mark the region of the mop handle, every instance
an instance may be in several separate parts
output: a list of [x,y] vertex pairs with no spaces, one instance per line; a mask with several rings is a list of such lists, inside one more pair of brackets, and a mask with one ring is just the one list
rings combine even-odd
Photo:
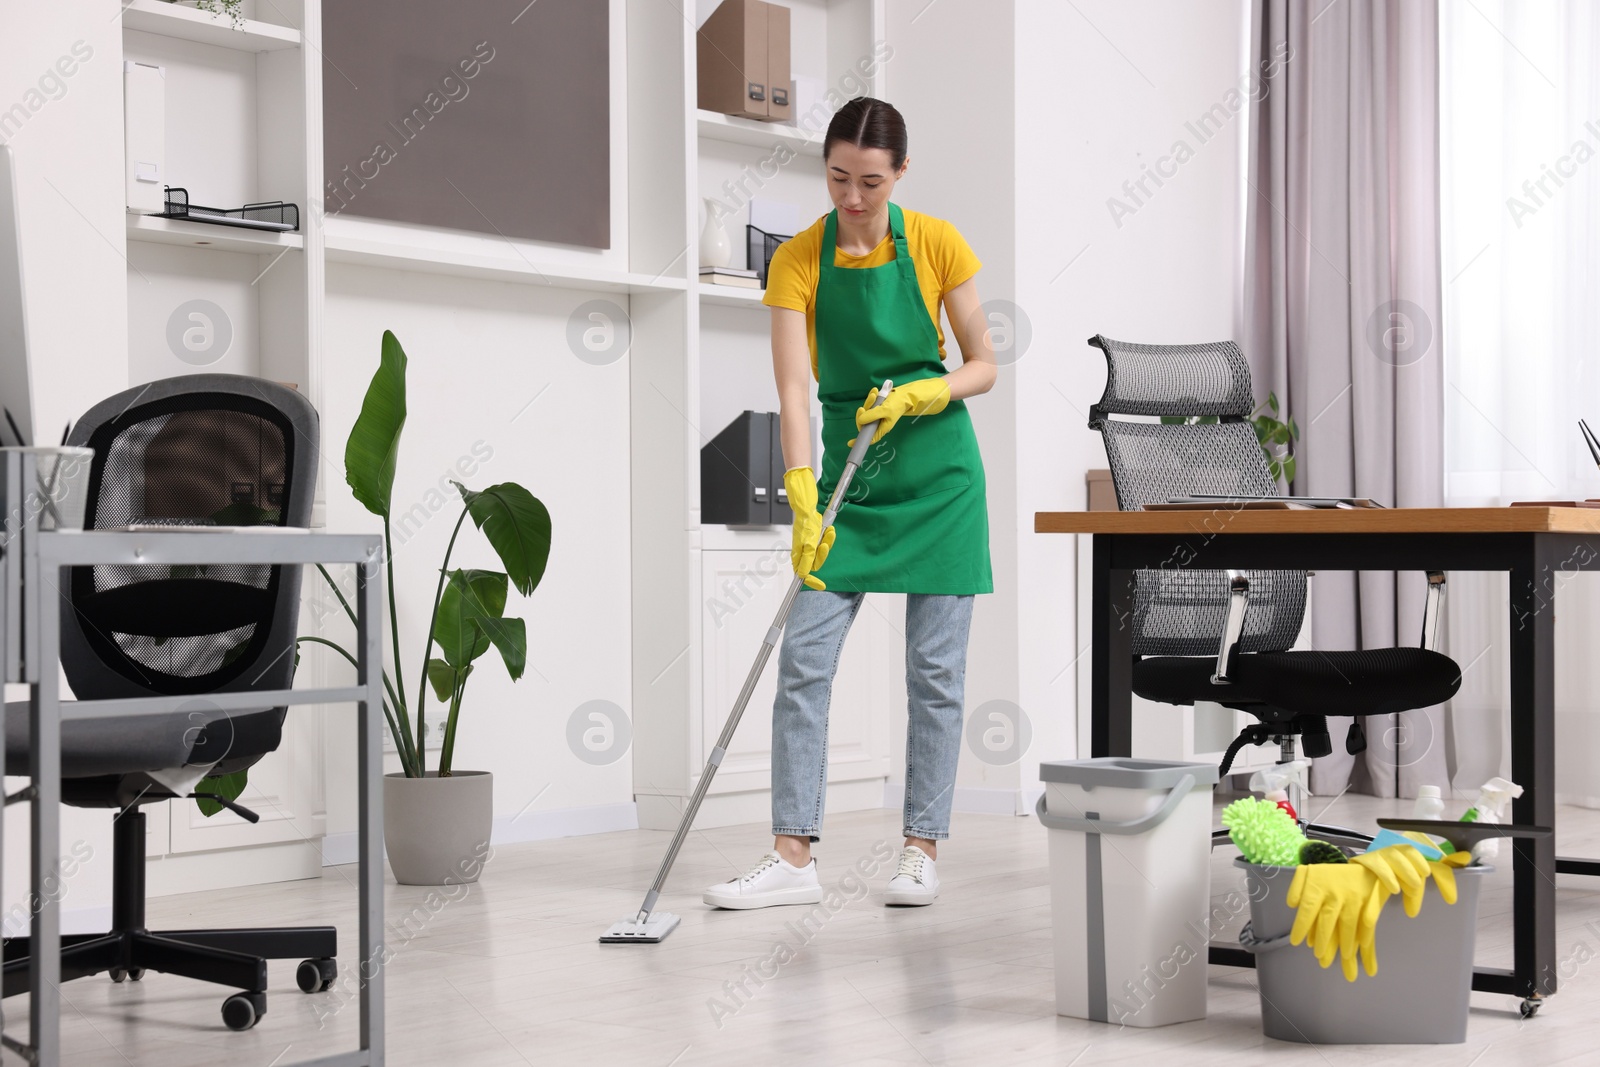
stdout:
[[[877,427],[873,424],[858,429],[858,437],[849,454],[839,480],[824,512],[822,523],[823,532],[832,526],[856,471],[862,463],[867,448],[871,443]],[[874,408],[882,405],[894,386],[891,379],[885,379],[880,388]]]
[[[803,584],[803,578],[796,573],[791,583],[718,739],[710,754],[705,768],[690,798],[676,831],[637,916],[637,922],[644,923],[653,910],[683,843],[731,741],[748,702],[785,625],[795,600]],[[859,467],[872,440],[876,426],[858,428],[858,435],[823,516],[823,531],[831,526],[844,500],[855,471]],[[882,405],[893,387],[893,381],[886,379],[880,388],[874,407]]]

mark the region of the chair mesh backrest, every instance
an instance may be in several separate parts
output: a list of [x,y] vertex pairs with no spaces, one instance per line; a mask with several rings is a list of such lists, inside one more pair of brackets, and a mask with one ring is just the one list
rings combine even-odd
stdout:
[[[291,468],[292,429],[282,416],[258,405],[231,406],[236,398],[202,392],[131,410],[130,416],[105,425],[92,439],[95,454],[88,525],[99,530],[130,525],[223,526],[284,525]],[[74,569],[73,600],[87,637],[108,665],[141,684],[160,690],[220,685],[253,661],[272,619],[280,568],[264,565],[114,565]]]
[[[1107,391],[1091,411],[1090,427],[1102,432],[1120,510],[1133,510],[1187,495],[1276,496],[1280,494],[1248,417],[1254,412],[1248,365],[1234,342],[1189,345],[1136,345],[1097,336],[1088,342],[1103,351],[1108,363]],[[1135,572],[1133,653],[1137,655],[1215,655],[1224,628],[1229,594],[1226,572],[1188,568],[1184,543],[1175,540],[1172,566]],[[1243,653],[1289,649],[1299,634],[1305,610],[1306,575],[1305,571],[1250,571],[1249,607],[1240,648]],[[1110,414],[1137,416],[1217,416],[1219,423],[1169,424],[1108,418]]]

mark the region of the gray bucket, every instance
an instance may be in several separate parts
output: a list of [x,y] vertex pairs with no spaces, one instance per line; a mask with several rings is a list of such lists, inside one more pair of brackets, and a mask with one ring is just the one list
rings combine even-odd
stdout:
[[1234,863],[1246,871],[1252,921],[1240,934],[1241,946],[1255,954],[1264,1034],[1277,1040],[1318,1044],[1452,1044],[1465,1042],[1474,956],[1477,909],[1481,885],[1491,866],[1466,867],[1455,871],[1458,900],[1447,906],[1430,878],[1419,914],[1408,918],[1397,895],[1385,907],[1376,932],[1378,974],[1369,977],[1362,969],[1354,983],[1345,980],[1338,960],[1324,970],[1309,947],[1288,944],[1295,913],[1284,901],[1296,868],[1253,865],[1239,857]]

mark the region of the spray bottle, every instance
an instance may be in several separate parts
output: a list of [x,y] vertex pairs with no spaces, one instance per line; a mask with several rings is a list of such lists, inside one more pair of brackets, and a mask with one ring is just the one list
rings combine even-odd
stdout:
[[1260,793],[1265,800],[1274,803],[1298,822],[1298,815],[1293,805],[1290,795],[1291,788],[1297,788],[1302,796],[1311,796],[1310,791],[1307,787],[1307,772],[1310,766],[1310,761],[1297,759],[1258,770],[1251,777],[1249,786],[1252,791]]
[[[1465,812],[1460,821],[1499,824],[1504,820],[1506,804],[1522,795],[1523,787],[1503,778],[1495,777],[1485,782],[1481,788],[1476,804]],[[1496,837],[1478,842],[1472,849],[1474,863],[1482,863],[1494,859],[1498,854],[1500,841]]]

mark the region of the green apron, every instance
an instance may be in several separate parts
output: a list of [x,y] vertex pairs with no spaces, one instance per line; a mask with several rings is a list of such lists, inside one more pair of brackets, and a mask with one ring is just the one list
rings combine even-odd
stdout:
[[[817,574],[832,592],[895,592],[960,595],[992,592],[984,469],[965,401],[953,400],[938,414],[902,417],[883,439],[869,447],[836,520],[837,540]],[[901,208],[891,203],[889,213],[896,259],[875,268],[840,268],[835,265],[837,211],[827,215],[820,254],[815,323],[824,452],[817,510],[824,510],[850,450],[846,442],[858,435],[854,417],[870,389],[890,377],[896,386],[944,374],[936,330],[919,287],[908,248]]]

